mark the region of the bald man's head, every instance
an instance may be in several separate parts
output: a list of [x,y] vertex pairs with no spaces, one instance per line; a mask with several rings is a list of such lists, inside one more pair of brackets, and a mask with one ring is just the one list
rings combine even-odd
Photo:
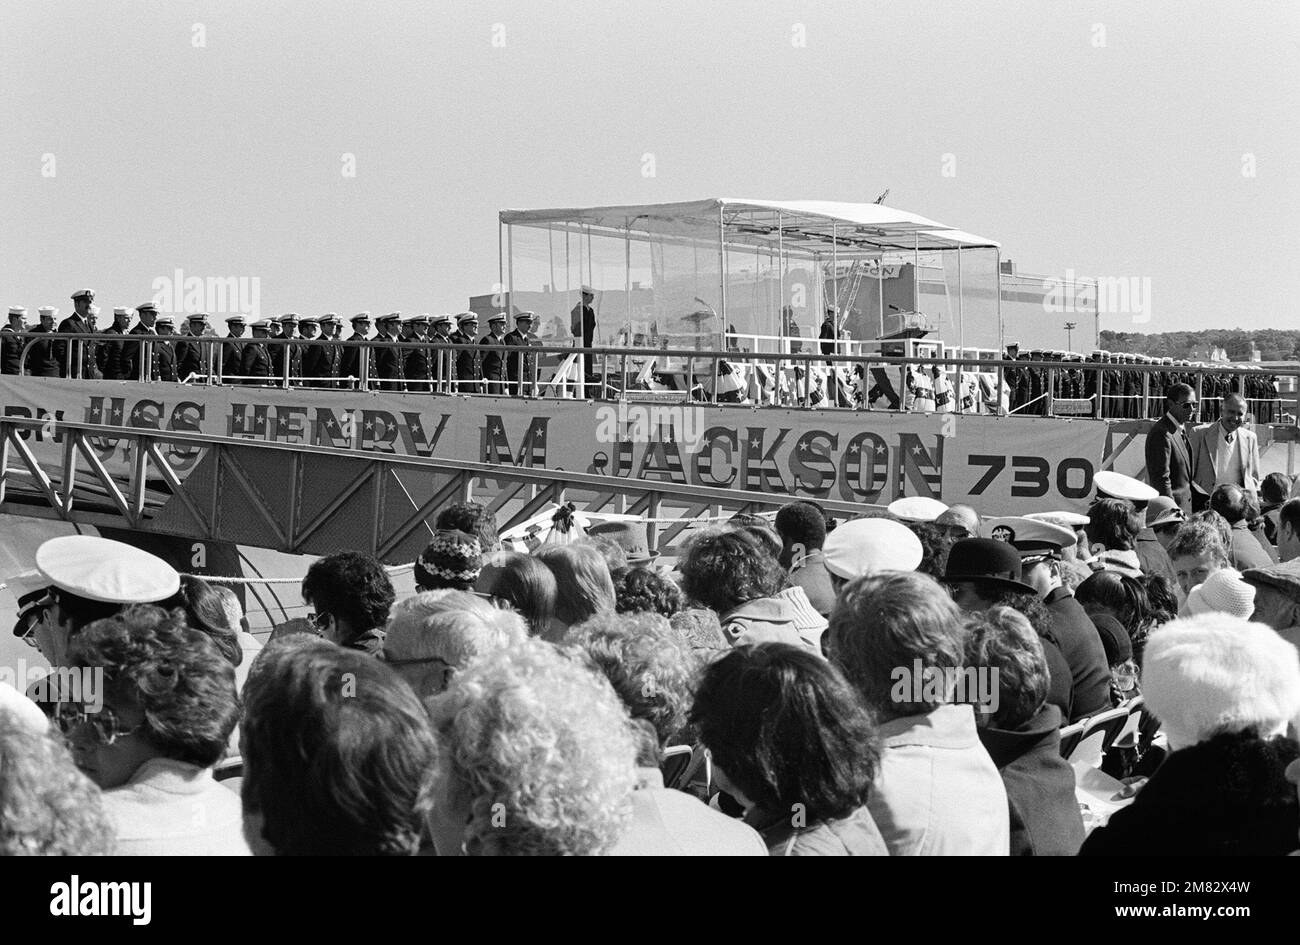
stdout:
[[1241,427],[1244,422],[1248,408],[1246,400],[1239,394],[1233,393],[1224,397],[1220,421],[1226,431],[1232,432]]

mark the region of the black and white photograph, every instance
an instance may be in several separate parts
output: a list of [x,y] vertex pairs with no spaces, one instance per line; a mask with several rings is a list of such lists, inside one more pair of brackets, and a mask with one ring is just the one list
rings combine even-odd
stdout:
[[179,883],[224,856],[754,856],[1089,857],[1076,873],[992,865],[981,881],[1059,897],[1077,875],[1090,922],[1203,921],[1226,931],[1269,914],[1258,859],[1300,854],[1300,6],[1289,2],[554,0],[0,0],[0,780],[0,855],[102,857],[77,869],[46,860],[27,911],[46,920],[158,927],[196,903]]

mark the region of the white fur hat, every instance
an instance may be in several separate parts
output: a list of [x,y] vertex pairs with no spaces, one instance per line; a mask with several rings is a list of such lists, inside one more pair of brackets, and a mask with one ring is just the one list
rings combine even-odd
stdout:
[[1175,620],[1150,634],[1143,659],[1142,688],[1147,706],[1160,719],[1174,750],[1198,743],[1221,731],[1239,731],[1255,725],[1264,733],[1300,718],[1300,652],[1267,625],[1216,612]]
[[1248,620],[1253,613],[1256,588],[1245,581],[1237,569],[1225,568],[1214,572],[1202,583],[1191,590],[1187,599],[1187,611],[1193,615],[1219,612]]

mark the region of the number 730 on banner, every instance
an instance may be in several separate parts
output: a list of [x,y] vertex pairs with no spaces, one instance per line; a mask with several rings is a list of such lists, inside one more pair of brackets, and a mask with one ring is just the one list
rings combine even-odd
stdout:
[[[1052,465],[1050,461],[1039,456],[1018,455],[1010,457],[1013,479],[1010,493],[1013,497],[1038,498],[1047,495],[1052,483]],[[1080,499],[1087,497],[1091,490],[1094,470],[1092,462],[1082,457],[1066,457],[1057,464],[1055,472],[1056,490],[1065,498]],[[1008,466],[1008,456],[993,454],[970,454],[967,463],[973,467],[986,467],[985,472],[969,491],[970,496],[982,495],[998,478]]]

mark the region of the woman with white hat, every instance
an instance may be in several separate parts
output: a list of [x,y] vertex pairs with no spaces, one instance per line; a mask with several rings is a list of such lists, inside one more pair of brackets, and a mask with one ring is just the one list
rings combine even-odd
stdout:
[[1300,805],[1284,771],[1300,754],[1300,746],[1285,733],[1300,717],[1300,653],[1269,627],[1224,614],[1205,614],[1169,623],[1151,635],[1144,658],[1142,683],[1146,704],[1161,721],[1172,751],[1129,807],[1117,812],[1085,841],[1081,855],[1283,855],[1295,849]]

